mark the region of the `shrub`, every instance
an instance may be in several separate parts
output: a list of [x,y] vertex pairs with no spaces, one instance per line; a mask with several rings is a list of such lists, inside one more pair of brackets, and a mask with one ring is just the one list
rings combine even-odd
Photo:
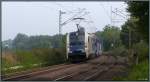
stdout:
[[[64,54],[66,54],[64,49],[62,48],[37,48],[39,49],[25,50],[18,50],[14,51],[14,52],[13,56],[14,54],[16,58],[15,58],[17,63],[15,64],[14,64],[5,58],[2,58],[2,68],[4,73],[17,72],[15,71],[27,70],[27,69],[36,67],[45,66],[53,65],[63,63],[65,62],[66,55]],[[4,70],[5,68],[9,68],[17,65],[22,66],[23,66],[23,68],[15,69]]]
[[17,50],[16,53],[18,62],[22,65],[26,67],[30,66],[28,67],[30,67],[31,64],[39,63],[40,61],[36,56],[36,55],[29,51],[21,50]]
[[149,65],[148,60],[146,60],[141,62],[137,65],[134,64],[131,68],[127,69],[130,70],[126,72],[128,72],[128,75],[123,77],[122,76],[118,77],[114,77],[113,80],[135,80],[133,81],[138,80],[143,80],[141,81],[145,80],[149,80]]
[[148,72],[149,68],[148,60],[147,60],[145,61],[144,61],[138,64],[139,65],[134,65],[131,70],[131,72],[130,72],[128,77],[127,80],[148,80],[149,74],[149,70]]
[[120,46],[116,48],[115,48],[111,51],[112,55],[117,56],[127,56],[128,54],[128,53],[124,46],[122,46],[124,45]]
[[46,49],[33,49],[32,51],[36,56],[36,58],[37,56],[40,61],[41,59],[41,62],[45,62],[47,66],[48,65],[52,65],[55,64],[64,63],[65,59],[65,51],[63,49],[59,48],[46,48],[48,49],[44,48]]
[[16,59],[16,55],[14,53],[10,52],[6,52],[4,53],[3,51],[2,56],[1,65],[2,63],[1,67],[2,65],[2,69],[4,69],[18,64],[17,60]]
[[139,58],[139,61],[142,61],[148,58],[149,52],[149,48],[148,44],[147,44],[143,41],[140,42],[134,45],[133,46],[134,51],[136,52]]

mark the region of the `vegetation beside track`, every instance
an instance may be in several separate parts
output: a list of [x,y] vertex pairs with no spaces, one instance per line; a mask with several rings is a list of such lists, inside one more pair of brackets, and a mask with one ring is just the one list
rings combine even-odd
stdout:
[[[128,62],[131,66],[127,69],[128,75],[125,77],[115,77],[114,80],[149,80],[148,76],[149,70],[148,72],[149,65],[148,67],[149,55],[148,51],[149,49],[149,20],[149,2],[142,2],[144,1],[138,2],[133,2],[127,1],[128,7],[127,9],[131,16],[125,23],[125,24],[121,26],[121,29],[115,26],[107,25],[104,27],[103,31],[99,31],[95,33],[103,42],[103,51],[110,52],[108,53],[114,56],[114,57],[119,56],[129,57],[128,58]],[[66,53],[65,48],[66,38],[65,40],[66,35],[63,35],[62,42],[59,42],[59,37],[58,35],[52,36],[28,36],[24,34],[18,34],[15,38],[14,40],[3,41],[3,43],[7,43],[11,44],[12,42],[12,45],[2,47],[3,51],[2,56],[2,73],[12,73],[12,72],[25,70],[33,68],[46,66],[58,64],[66,62],[65,61],[65,57]],[[61,46],[62,44],[62,48],[58,48]]]
[[63,49],[34,49],[29,51],[21,50],[16,50],[15,52],[7,54],[4,54],[6,55],[2,57],[2,73],[6,74],[15,72],[27,70],[29,69],[43,67],[53,65],[64,63],[66,61],[65,59],[65,55],[64,51],[61,50]]
[[124,77],[114,77],[113,80],[127,80],[125,81],[130,80],[135,80],[133,81],[137,80],[141,81],[142,80],[149,80],[149,70],[148,72],[149,68],[148,60],[146,60],[141,62],[137,65],[133,65],[129,68],[127,69],[128,71],[127,70],[128,74],[128,75]]

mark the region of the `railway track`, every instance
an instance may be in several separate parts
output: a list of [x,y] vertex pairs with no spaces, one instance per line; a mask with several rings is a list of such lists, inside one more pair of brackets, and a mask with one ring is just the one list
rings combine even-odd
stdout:
[[55,79],[54,81],[72,81],[70,80],[75,81],[77,80],[78,81],[82,80],[85,81],[91,80],[96,77],[100,74],[104,73],[104,72],[109,70],[110,69],[114,66],[113,64],[109,66],[108,67],[108,63],[107,65],[101,64],[100,64],[96,66],[93,66],[85,70],[85,69],[79,72],[75,72],[71,74],[66,75]]
[[38,71],[33,72],[25,74],[17,75],[8,77],[4,77],[1,79],[5,81],[14,80],[20,80],[31,77],[32,76],[33,76],[45,73],[55,71],[62,69],[68,68],[76,65],[74,64],[70,64],[64,65],[66,64],[63,64],[59,65],[54,67],[56,68],[47,69],[49,68]]
[[20,74],[25,74],[38,71],[45,70],[52,68],[56,68],[56,67],[65,65],[67,64],[61,64],[57,65],[51,66],[41,68],[37,68],[30,70],[29,70],[18,72],[7,74],[1,75],[2,78],[6,78],[11,76],[22,75]]
[[[52,68],[46,68],[42,70],[28,73],[24,74],[21,74],[8,77],[4,78],[1,79],[7,81],[13,80],[11,81],[20,81],[18,80],[27,81],[31,81],[44,80],[61,81],[82,81],[80,80],[84,81],[95,80],[93,79],[97,78],[102,75],[108,71],[113,67],[115,67],[116,63],[115,61],[117,60],[113,61],[115,62],[106,61],[108,62],[101,62],[98,60],[102,60],[102,59],[104,57],[100,58],[96,58],[92,60],[87,61],[86,63],[84,62],[85,63],[69,64],[62,64],[55,66],[50,67]],[[106,60],[106,58],[103,59],[104,60]]]
[[25,81],[33,80],[31,81],[43,80],[50,81],[60,76],[62,76],[67,75],[79,70],[81,67],[81,69],[87,67],[88,64],[86,63],[81,62],[83,63],[77,63],[73,66],[67,67],[64,69],[57,70],[55,71],[50,71],[52,72],[48,71],[47,73],[40,75],[34,76],[30,78],[25,79]]
[[102,70],[96,72],[91,75],[90,76],[83,79],[85,81],[94,80],[94,78],[95,78],[99,75],[107,71],[113,67],[115,65],[111,65],[113,66],[110,66]]

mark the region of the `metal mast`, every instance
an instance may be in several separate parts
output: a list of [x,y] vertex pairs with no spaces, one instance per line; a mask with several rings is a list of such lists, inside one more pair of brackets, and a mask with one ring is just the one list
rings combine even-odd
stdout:
[[60,9],[59,11],[59,32],[60,42],[60,44],[62,40],[61,33],[62,25],[61,21],[62,17],[62,14],[65,14],[65,12],[62,12]]
[[59,10],[59,36],[61,33],[61,10]]

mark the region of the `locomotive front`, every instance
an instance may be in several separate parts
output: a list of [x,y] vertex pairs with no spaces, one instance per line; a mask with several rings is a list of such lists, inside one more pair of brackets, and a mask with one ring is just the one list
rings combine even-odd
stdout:
[[67,45],[68,43],[67,48],[67,58],[71,61],[80,61],[86,59],[85,46],[85,32],[82,30],[77,30],[79,31],[69,33],[68,36]]

